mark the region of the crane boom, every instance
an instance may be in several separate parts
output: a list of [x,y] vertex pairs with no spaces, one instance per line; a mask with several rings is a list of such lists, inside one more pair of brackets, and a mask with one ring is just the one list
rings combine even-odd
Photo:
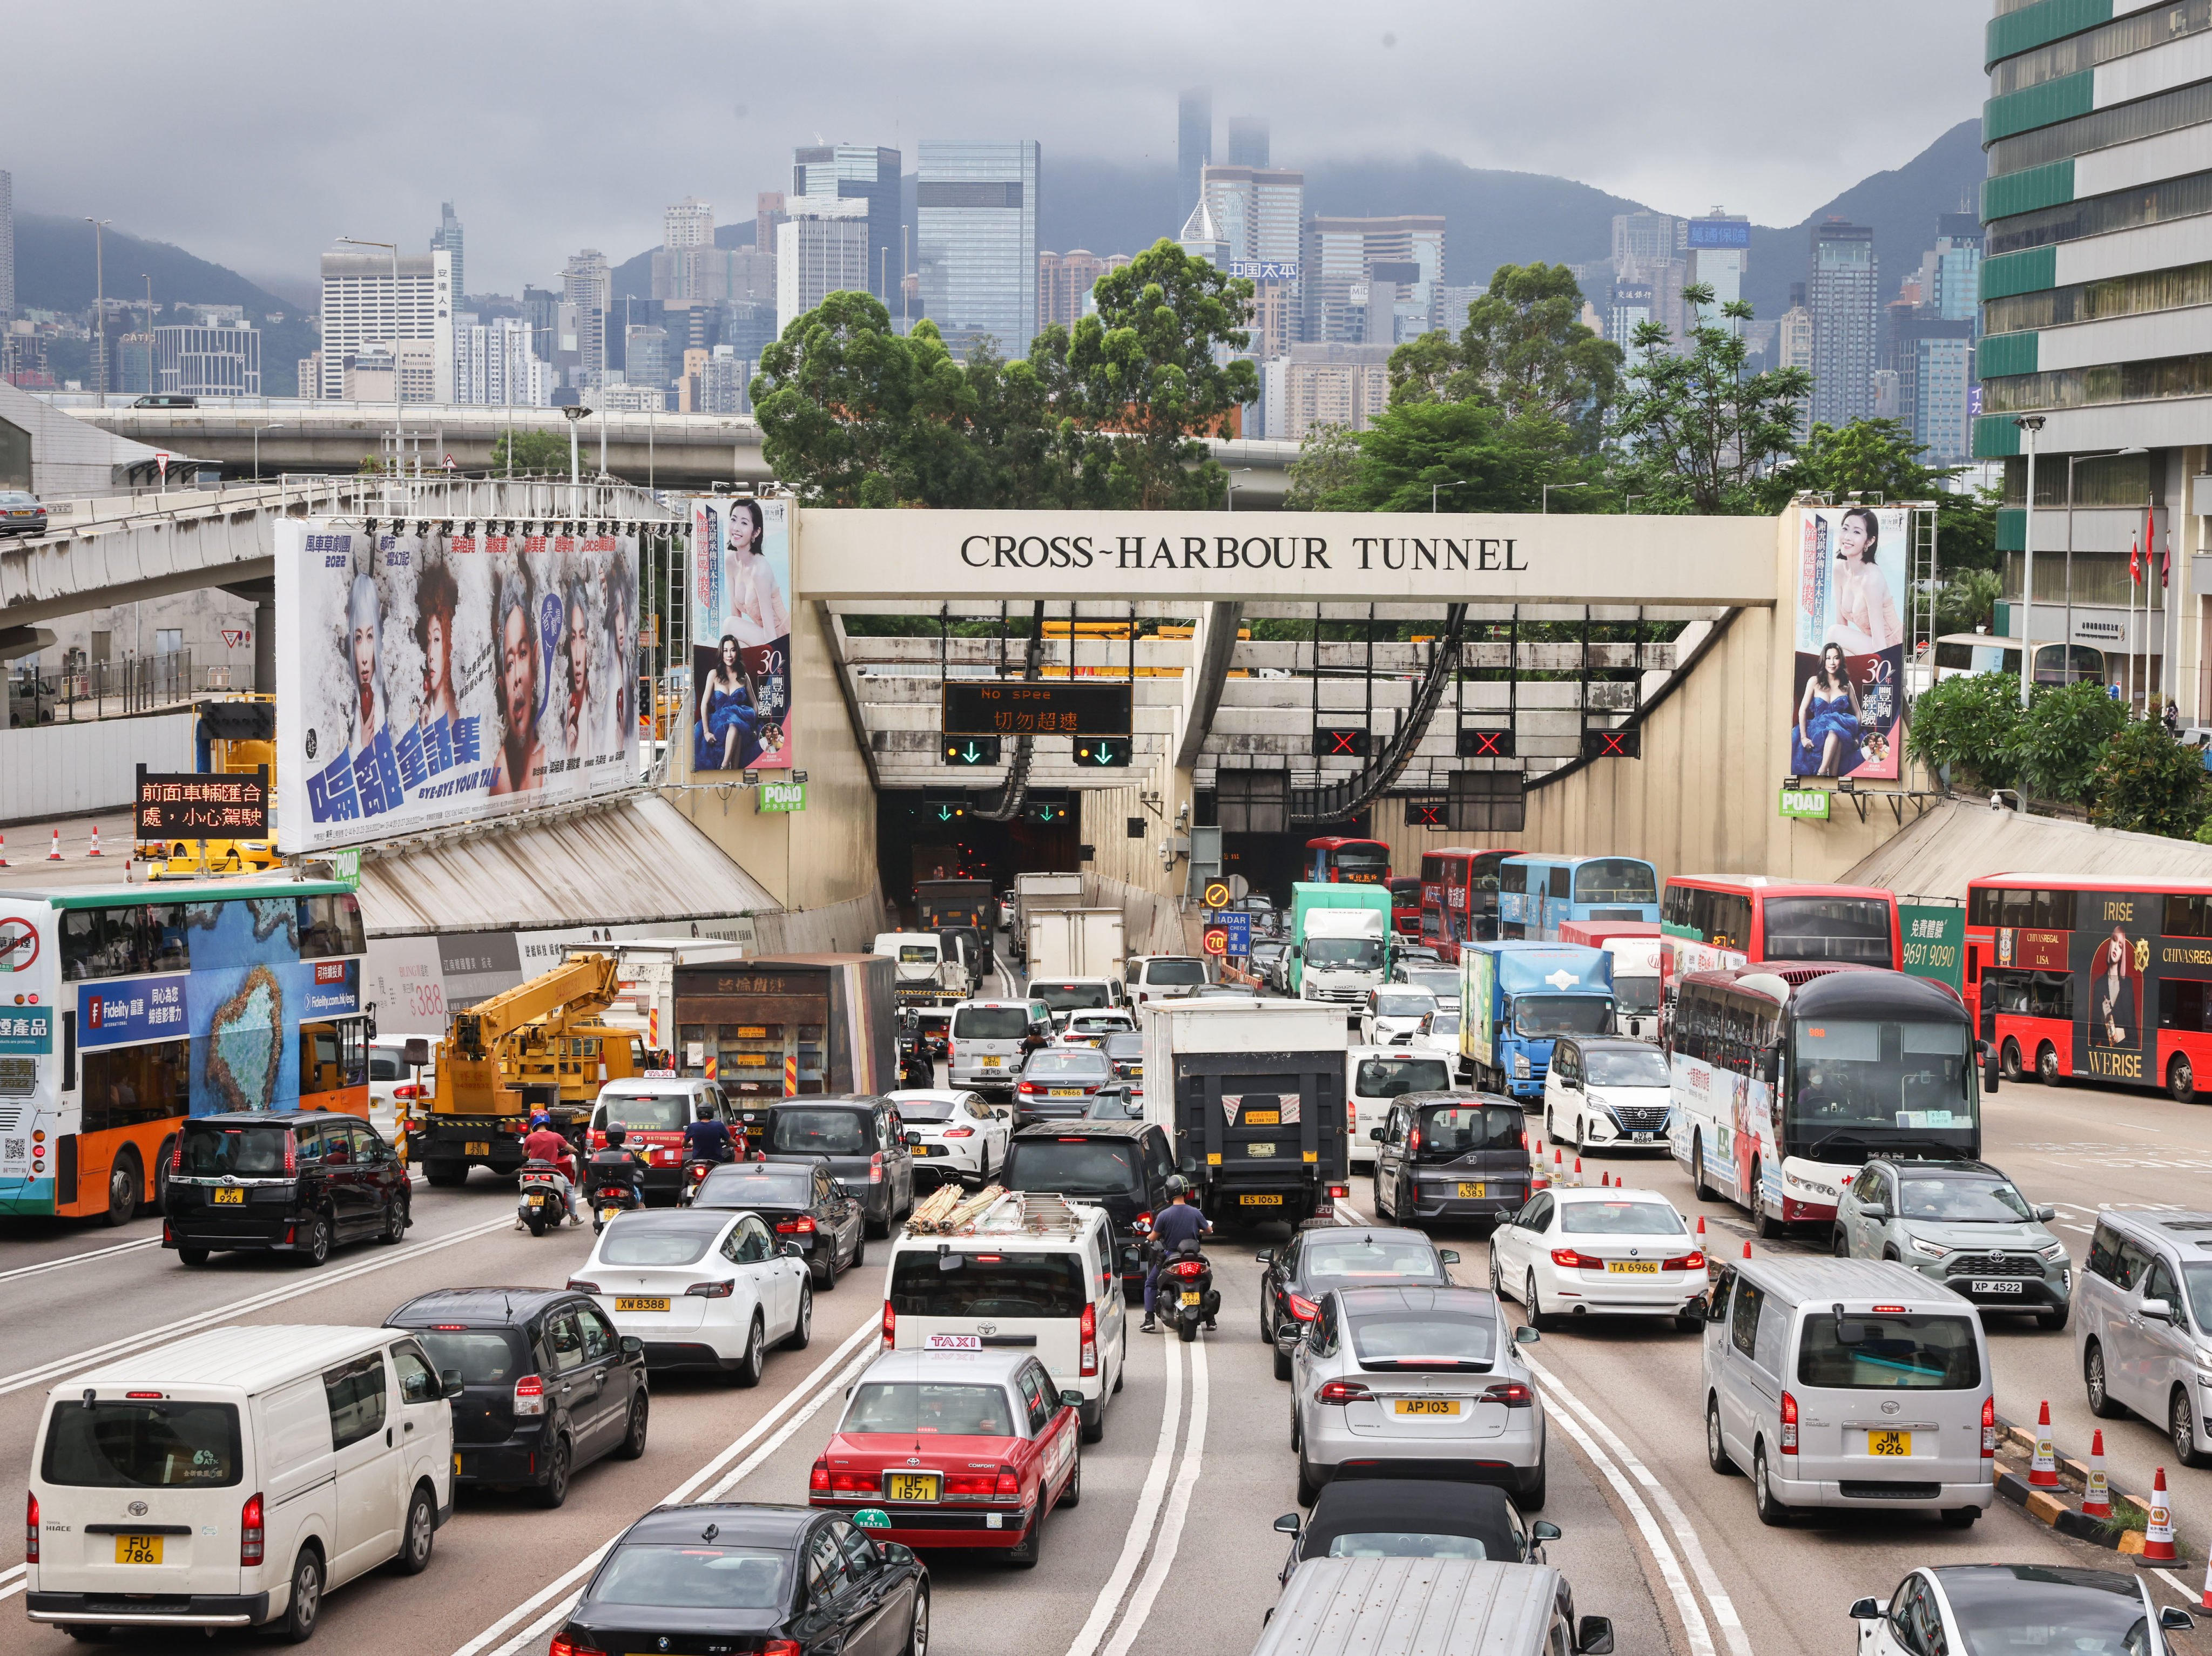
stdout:
[[598,953],[579,953],[540,976],[477,1004],[468,1011],[454,1015],[452,1041],[462,1056],[481,1059],[491,1047],[522,1027],[558,1012],[567,1018],[594,1022],[617,998],[617,965],[614,956]]

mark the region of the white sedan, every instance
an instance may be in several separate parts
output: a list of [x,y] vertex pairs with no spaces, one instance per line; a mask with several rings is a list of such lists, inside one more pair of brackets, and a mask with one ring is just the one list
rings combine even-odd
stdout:
[[915,1157],[916,1173],[933,1175],[939,1184],[956,1179],[971,1187],[979,1187],[1004,1168],[1013,1130],[1012,1110],[990,1105],[973,1092],[958,1089],[914,1089],[892,1092],[886,1098],[896,1110]]
[[1591,1314],[1673,1317],[1685,1331],[1702,1328],[1701,1299],[1706,1289],[1705,1260],[1689,1228],[1668,1199],[1656,1192],[1600,1186],[1539,1192],[1516,1216],[1498,1225],[1489,1240],[1492,1291],[1520,1301],[1529,1322],[1542,1331],[1557,1327],[1564,1317]]
[[611,1220],[569,1289],[592,1295],[622,1333],[641,1338],[649,1369],[714,1369],[746,1387],[759,1383],[770,1343],[800,1350],[811,1339],[812,1292],[808,1267],[796,1243],[778,1244],[764,1221],[750,1211],[636,1210]]
[[1541,1095],[1545,1129],[1551,1143],[1571,1143],[1578,1152],[1592,1147],[1645,1147],[1664,1154],[1668,1148],[1672,1095],[1667,1058],[1651,1043],[1605,1036],[1563,1038],[1556,1043]]

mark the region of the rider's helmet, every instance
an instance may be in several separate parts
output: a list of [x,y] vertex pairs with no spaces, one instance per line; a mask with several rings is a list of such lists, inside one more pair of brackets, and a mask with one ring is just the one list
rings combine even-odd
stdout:
[[610,1125],[605,1131],[605,1139],[608,1147],[617,1149],[623,1147],[626,1136],[626,1130],[621,1126]]
[[1188,1193],[1191,1188],[1190,1180],[1180,1174],[1170,1175],[1166,1184],[1166,1191],[1170,1199]]
[[541,1110],[533,1113],[530,1119],[530,1125],[532,1130],[549,1129],[554,1125],[553,1119],[549,1112]]

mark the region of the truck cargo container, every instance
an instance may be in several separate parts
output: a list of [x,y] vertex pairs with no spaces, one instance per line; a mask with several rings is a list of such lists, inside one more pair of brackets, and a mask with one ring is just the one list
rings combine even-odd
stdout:
[[745,1123],[749,1138],[757,1135],[769,1105],[786,1095],[878,1094],[896,1087],[895,963],[880,955],[823,954],[780,955],[721,965],[680,966],[676,970],[677,1057],[687,1071],[714,1077]]
[[1463,945],[1460,1052],[1478,1088],[1508,1094],[1528,1106],[1540,1105],[1555,1041],[1561,1035],[1613,1033],[1612,957],[1602,949],[1561,943],[1496,942]]
[[1616,1032],[1636,1040],[1658,1041],[1662,945],[1660,925],[1655,921],[1582,920],[1563,922],[1559,928],[1560,941],[1601,948],[1613,956],[1613,985],[1615,1001]]

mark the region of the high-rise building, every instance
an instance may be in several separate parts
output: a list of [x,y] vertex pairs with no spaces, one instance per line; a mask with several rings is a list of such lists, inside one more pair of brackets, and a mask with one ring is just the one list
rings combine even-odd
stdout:
[[154,361],[155,339],[151,332],[136,331],[124,334],[117,340],[118,391],[126,395],[148,393],[156,390]]
[[697,411],[716,414],[744,414],[751,411],[748,384],[755,369],[753,361],[736,355],[732,346],[715,346],[699,370],[696,405]]
[[611,270],[605,255],[596,249],[584,249],[570,257],[562,271],[562,302],[575,307],[574,347],[578,357],[575,372],[578,386],[596,386],[609,367],[608,327],[612,302]]
[[799,316],[817,307],[829,294],[840,291],[868,292],[868,264],[872,245],[866,200],[832,200],[822,203],[799,203],[777,229],[776,327],[779,334]]
[[663,325],[632,325],[626,329],[624,383],[632,386],[644,386],[665,391],[672,379],[669,354],[669,330]]
[[[321,259],[320,397],[347,401],[347,370],[353,360],[374,347],[383,349],[386,397],[390,398],[389,377],[393,372],[394,343],[422,345],[431,391],[421,400],[451,401],[453,381],[453,254],[441,248],[424,254],[398,254],[395,294],[392,257],[383,252],[324,253]],[[403,389],[418,383],[416,360],[403,349],[398,367]]]
[[902,151],[849,144],[803,146],[794,151],[793,190],[786,204],[791,211],[814,210],[843,201],[864,201],[869,238],[866,280],[859,285],[893,307],[904,272],[901,218]]
[[736,357],[746,362],[757,361],[765,347],[777,338],[780,332],[775,306],[772,301],[732,300],[721,306],[719,344],[728,346]]
[[533,324],[525,317],[499,317],[487,322],[465,323],[455,328],[454,402],[480,405],[545,406],[550,399],[550,366],[532,351]]
[[1627,353],[1635,350],[1634,335],[1638,327],[1655,319],[1655,290],[1648,282],[1621,282],[1612,283],[1610,300],[1605,315],[1604,337]]
[[1084,312],[1085,301],[1099,276],[1109,268],[1107,261],[1085,249],[1074,249],[1065,254],[1047,251],[1039,253],[1039,328],[1056,325],[1071,331]]
[[0,323],[5,323],[14,317],[16,306],[15,242],[12,200],[12,174],[5,169],[0,169]]
[[1712,289],[1713,301],[1711,314],[1687,318],[1689,326],[1711,325],[1736,330],[1721,314],[1722,307],[1742,300],[1744,279],[1747,270],[1750,227],[1747,215],[1730,215],[1717,205],[1708,215],[1686,221],[1687,282]]
[[1036,225],[1041,147],[1036,140],[978,141],[923,140],[918,149],[915,250],[923,312],[935,322],[955,355],[963,356],[975,342],[988,337],[1009,361],[1026,356],[1038,323]]
[[1202,191],[1222,237],[1230,244],[1231,261],[1295,265],[1300,258],[1304,203],[1304,177],[1301,171],[1267,168],[1232,163],[1206,166],[1202,174]]
[[1984,249],[1984,237],[1978,216],[1972,213],[1939,214],[1936,241],[1923,264],[1923,305],[1944,319],[1978,321],[1980,271]]
[[1185,254],[1225,269],[1232,257],[1233,245],[1218,225],[1211,203],[1202,194],[1192,208],[1176,239]]
[[1201,194],[1203,168],[1212,159],[1212,117],[1210,89],[1201,88],[1183,91],[1178,99],[1178,191],[1176,210],[1179,219],[1186,218]]
[[447,202],[441,204],[441,219],[439,227],[432,233],[429,246],[433,252],[444,251],[451,255],[453,293],[457,302],[465,293],[464,247],[463,228],[456,215],[453,203]]
[[681,202],[664,209],[664,247],[670,250],[708,246],[714,245],[714,223],[712,204],[689,196]]
[[788,215],[785,194],[781,191],[763,191],[757,194],[755,247],[773,258],[777,241],[775,229]]
[[1654,281],[1656,267],[1680,258],[1686,250],[1685,221],[1670,215],[1639,210],[1631,214],[1614,215],[1612,221],[1612,257],[1615,280],[1636,282]]
[[[261,336],[258,330],[243,321],[215,326],[185,324],[158,326],[151,332],[152,382],[146,389],[164,393],[198,396],[259,395],[262,391]],[[450,384],[450,349],[445,355]]]
[[1227,161],[1229,165],[1267,168],[1269,165],[1269,123],[1264,116],[1230,116],[1227,120]]
[[1831,218],[1812,227],[1807,305],[1813,327],[1811,421],[1838,428],[1870,415],[1878,347],[1879,273],[1871,227]]
[[[1433,313],[1435,294],[1445,280],[1445,219],[1439,215],[1360,218],[1314,215],[1303,227],[1299,275],[1304,311],[1303,336],[1305,343],[1395,343],[1396,306],[1401,301],[1419,302],[1412,289],[1421,283],[1429,286],[1425,308]],[[1385,280],[1392,290],[1386,300],[1370,291],[1371,282]],[[1387,319],[1386,337],[1370,337],[1377,317]]]
[[1261,365],[1262,400],[1266,413],[1266,437],[1298,442],[1316,426],[1328,425],[1363,431],[1388,404],[1389,344],[1301,343]]

